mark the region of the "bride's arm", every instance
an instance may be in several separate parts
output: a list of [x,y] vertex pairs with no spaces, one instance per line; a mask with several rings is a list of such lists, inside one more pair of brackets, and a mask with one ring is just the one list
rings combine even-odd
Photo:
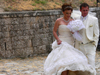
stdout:
[[59,26],[59,20],[57,19],[54,26],[53,33],[54,36],[57,41],[58,45],[61,44],[61,40],[59,38],[57,34],[57,30]]

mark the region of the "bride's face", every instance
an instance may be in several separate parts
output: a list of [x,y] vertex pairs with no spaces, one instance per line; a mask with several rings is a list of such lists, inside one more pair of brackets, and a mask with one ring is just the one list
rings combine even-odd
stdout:
[[70,10],[65,10],[63,13],[64,17],[68,19],[69,17],[70,19],[71,15],[72,11]]

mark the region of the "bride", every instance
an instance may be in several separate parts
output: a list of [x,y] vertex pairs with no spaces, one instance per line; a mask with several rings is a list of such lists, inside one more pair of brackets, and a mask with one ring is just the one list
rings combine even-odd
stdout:
[[[62,6],[62,11],[64,16],[62,18],[58,18],[55,23],[53,31],[54,36],[56,40],[53,42],[52,47],[53,50],[51,52],[48,56],[46,60],[45,59],[44,68],[44,74],[47,75],[94,75],[94,71],[95,71],[88,63],[88,61],[84,54],[80,51],[74,48],[74,39],[72,35],[73,33],[74,35],[74,33],[70,31],[67,27],[68,24],[69,26],[69,22],[70,24],[73,20],[74,19],[70,18],[71,16],[71,12],[72,14],[73,9],[71,5],[71,4],[64,3]],[[56,32],[57,32],[58,29],[59,37]]]

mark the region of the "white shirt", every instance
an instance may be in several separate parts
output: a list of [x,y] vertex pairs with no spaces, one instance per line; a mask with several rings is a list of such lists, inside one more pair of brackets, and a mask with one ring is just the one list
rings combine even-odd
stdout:
[[81,20],[84,22],[87,18],[87,16],[83,17],[84,16],[81,16]]

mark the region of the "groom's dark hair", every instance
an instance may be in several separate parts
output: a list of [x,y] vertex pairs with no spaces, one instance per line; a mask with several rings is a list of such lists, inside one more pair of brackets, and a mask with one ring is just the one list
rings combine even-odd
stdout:
[[88,7],[89,9],[89,5],[87,3],[83,3],[80,5],[80,9],[82,9],[82,7]]

